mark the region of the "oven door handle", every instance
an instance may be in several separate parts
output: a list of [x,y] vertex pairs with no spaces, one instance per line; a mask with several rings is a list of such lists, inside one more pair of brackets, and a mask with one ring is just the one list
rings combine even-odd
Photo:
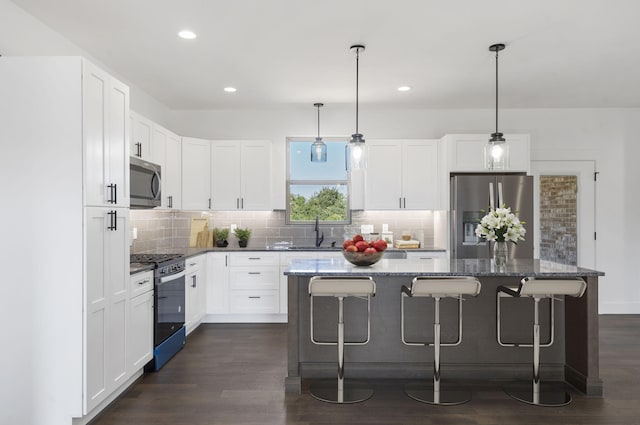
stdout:
[[171,281],[179,279],[185,276],[186,275],[186,271],[182,271],[182,272],[168,276],[160,278],[158,283],[161,284]]

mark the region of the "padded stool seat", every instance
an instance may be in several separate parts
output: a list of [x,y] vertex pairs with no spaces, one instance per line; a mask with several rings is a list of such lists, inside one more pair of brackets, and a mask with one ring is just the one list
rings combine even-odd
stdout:
[[[586,282],[580,278],[559,279],[555,278],[546,278],[524,277],[518,287],[498,286],[496,298],[497,326],[497,341],[501,346],[518,347],[533,347],[533,377],[532,386],[527,390],[522,390],[518,388],[505,390],[509,395],[519,401],[529,404],[544,406],[563,406],[571,403],[571,396],[568,392],[556,390],[541,392],[539,371],[540,365],[540,347],[550,347],[554,341],[554,297],[561,296],[581,297],[586,289]],[[506,342],[501,339],[501,315],[500,310],[501,298],[511,298],[529,297],[534,300],[533,344],[523,344]],[[548,297],[551,301],[550,312],[550,338],[548,342],[542,344],[540,340],[539,307],[540,300]]]
[[[421,402],[439,405],[453,405],[465,403],[470,399],[470,394],[464,391],[444,390],[440,389],[440,346],[458,346],[462,340],[462,295],[476,296],[480,293],[481,285],[475,277],[417,277],[413,279],[411,289],[405,286],[401,288],[401,329],[402,342],[406,345],[415,346],[434,346],[434,365],[433,384],[409,384],[405,386],[405,393],[410,397]],[[434,330],[434,343],[406,341],[405,335],[404,304],[406,297],[430,297],[434,299],[435,307]],[[458,308],[458,336],[456,343],[442,343],[440,331],[440,314],[439,303],[441,298],[455,298],[459,299]]]
[[[318,345],[336,345],[338,349],[338,376],[337,380],[311,382],[310,391],[312,396],[324,402],[343,404],[348,403],[355,403],[367,400],[373,395],[373,390],[368,386],[361,383],[344,381],[344,345],[363,345],[368,343],[370,336],[370,313],[371,297],[375,296],[376,288],[374,280],[370,277],[331,277],[315,276],[310,279],[308,288],[310,297],[310,335],[312,343]],[[314,297],[334,297],[338,299],[338,314],[337,341],[319,341],[314,338],[314,324],[313,301]],[[367,338],[363,341],[353,341],[345,342],[344,337],[344,297],[363,298],[367,300]]]

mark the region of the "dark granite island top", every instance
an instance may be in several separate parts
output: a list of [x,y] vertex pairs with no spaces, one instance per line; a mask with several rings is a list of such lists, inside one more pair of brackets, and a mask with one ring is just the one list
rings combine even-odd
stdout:
[[[598,277],[605,273],[588,269],[539,260],[512,259],[504,269],[497,270],[491,260],[477,259],[452,260],[446,259],[421,260],[401,259],[384,259],[370,267],[356,267],[343,260],[317,259],[295,259],[283,273],[288,276],[288,375],[285,382],[287,392],[300,393],[303,378],[334,377],[336,369],[336,350],[334,346],[317,346],[310,343],[308,282],[311,276],[372,276],[376,282],[376,294],[372,301],[371,341],[365,346],[350,346],[345,349],[345,377],[368,378],[432,379],[433,348],[413,347],[403,345],[400,336],[400,289],[403,284],[409,286],[414,276],[476,276],[482,282],[481,294],[463,302],[463,340],[459,346],[442,349],[442,378],[466,380],[527,380],[531,378],[532,352],[530,348],[499,346],[496,341],[496,288],[501,285],[517,285],[522,277],[582,277],[587,283],[587,290],[581,298],[566,297],[562,302],[555,301],[555,343],[541,351],[541,372],[543,380],[564,380],[588,396],[602,396],[603,386],[599,376],[598,318]],[[530,299],[509,299],[502,303],[502,337],[524,343],[532,340],[533,304]],[[423,298],[405,311],[407,324],[415,324],[412,329],[407,328],[409,339],[430,340],[432,336],[433,302]],[[315,331],[318,339],[335,340],[336,312],[335,301],[328,299],[317,299]],[[346,338],[360,339],[362,327],[366,327],[366,311],[355,299],[350,305],[345,304]],[[457,301],[445,298],[441,306],[442,339],[454,338],[457,333]],[[542,340],[548,336],[549,322],[547,318],[549,305],[547,300],[541,307]]]

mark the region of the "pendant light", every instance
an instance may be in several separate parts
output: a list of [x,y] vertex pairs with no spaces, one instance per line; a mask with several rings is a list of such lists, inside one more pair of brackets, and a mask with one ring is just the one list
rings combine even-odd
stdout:
[[359,56],[360,52],[365,50],[365,45],[351,45],[350,50],[355,52],[356,56],[356,130],[351,139],[348,145],[351,170],[358,170],[366,168],[365,141],[362,134],[360,134],[358,129],[359,97],[358,86],[359,88]]
[[484,151],[485,167],[490,170],[498,170],[507,169],[509,166],[509,147],[502,133],[498,129],[498,58],[499,52],[505,48],[505,44],[499,43],[501,44],[494,44],[489,47],[489,51],[495,52],[496,66],[496,82],[495,87],[496,95],[495,100],[496,110],[495,114],[496,128],[495,132],[491,134],[491,137],[485,147]]
[[317,109],[318,134],[314,142],[312,143],[311,148],[310,157],[311,155],[311,162],[327,162],[327,146],[322,140],[320,136],[320,108],[324,106],[323,103],[315,103],[314,105]]

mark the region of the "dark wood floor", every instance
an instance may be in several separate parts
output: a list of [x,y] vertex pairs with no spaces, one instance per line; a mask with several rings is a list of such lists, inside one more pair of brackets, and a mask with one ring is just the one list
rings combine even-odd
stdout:
[[529,406],[516,402],[503,393],[498,384],[473,384],[473,399],[467,404],[450,407],[430,406],[413,401],[402,393],[403,381],[374,381],[376,392],[373,398],[361,404],[337,406],[316,401],[305,391],[301,396],[284,394],[283,382],[286,371],[286,325],[201,325],[188,339],[187,346],[159,372],[147,374],[98,418],[93,425],[162,425],[240,425],[287,424],[310,425],[337,424],[408,424],[476,424],[480,425],[527,424],[537,425],[572,424],[640,424],[640,315],[630,316],[600,316],[600,369],[605,388],[605,398],[588,398],[575,393],[572,405],[561,408],[549,408]]

